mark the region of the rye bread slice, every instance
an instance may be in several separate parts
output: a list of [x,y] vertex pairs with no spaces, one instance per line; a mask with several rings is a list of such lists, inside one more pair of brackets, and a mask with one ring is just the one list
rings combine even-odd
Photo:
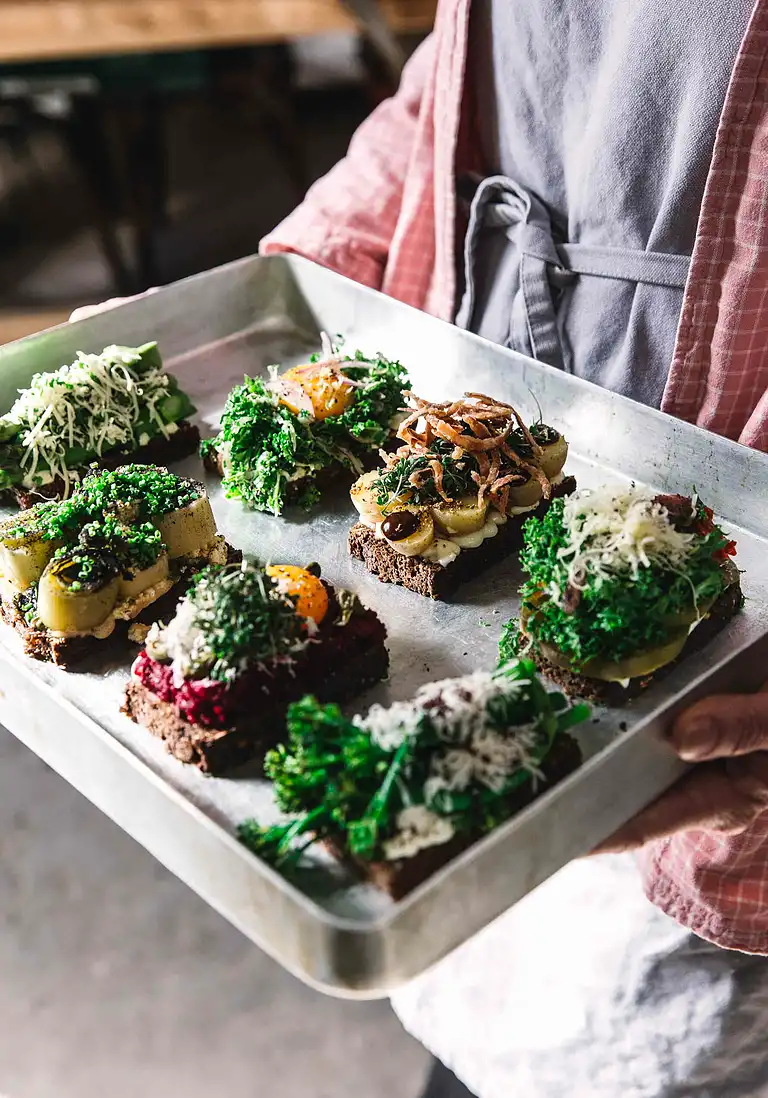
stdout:
[[[195,453],[200,441],[199,428],[187,421],[181,421],[178,425],[179,430],[166,439],[162,436],[155,437],[145,446],[132,450],[125,448],[110,451],[93,463],[100,469],[114,470],[125,464],[140,464],[164,466],[181,460]],[[45,500],[62,498],[67,490],[62,478],[57,478],[49,484],[33,489],[15,487],[0,493],[0,503],[8,505],[16,504],[21,510],[26,510]]]
[[261,758],[284,737],[286,712],[289,705],[307,694],[314,694],[320,701],[344,704],[387,676],[389,656],[385,644],[386,630],[373,611],[367,609],[355,614],[345,626],[332,625],[331,643],[318,643],[309,647],[289,665],[279,664],[265,670],[254,669],[241,685],[242,709],[230,727],[222,729],[207,727],[189,720],[172,702],[164,701],[134,677],[127,684],[123,713],[165,742],[168,751],[181,762],[193,764],[207,774],[220,775],[249,760]]
[[[549,681],[557,685],[568,695],[604,705],[619,707],[642,694],[649,686],[664,679],[672,670],[694,653],[703,649],[741,609],[743,597],[738,573],[733,582],[721,595],[712,607],[708,615],[689,636],[683,649],[677,658],[649,675],[631,679],[626,687],[617,682],[607,682],[555,666],[544,656],[533,648],[530,655],[535,661],[538,669]],[[521,634],[522,641],[527,643],[528,636]]]
[[[484,836],[476,833],[468,835],[456,835],[447,843],[424,849],[412,857],[388,861],[367,861],[350,855],[342,843],[333,839],[325,841],[323,845],[336,857],[353,868],[366,880],[398,901]],[[549,755],[541,767],[545,780],[538,782],[535,789],[531,781],[511,792],[508,802],[511,815],[517,814],[553,786],[578,768],[583,760],[581,750],[575,739],[565,732],[557,738]]]
[[[134,625],[150,625],[154,622],[172,617],[179,600],[186,591],[193,577],[204,565],[189,564],[181,573],[171,589],[144,609],[137,617],[129,621],[118,620],[112,633],[103,639],[88,635],[61,636],[47,629],[29,625],[16,605],[0,599],[0,619],[22,636],[24,654],[37,661],[51,663],[63,669],[68,670],[95,654],[110,655],[131,643],[129,632]],[[228,545],[227,563],[239,563],[242,559],[242,553]]]
[[[531,517],[542,518],[549,508],[549,501],[542,500],[536,510],[523,515],[512,517],[498,529],[497,535],[487,539],[477,548],[462,551],[456,559],[446,566],[418,557],[407,557],[397,553],[383,538],[377,538],[374,530],[361,522],[355,524],[349,533],[348,546],[351,556],[363,562],[368,570],[382,582],[402,585],[420,595],[437,600],[448,599],[461,584],[475,578],[488,568],[502,561],[522,544],[522,533],[525,522]],[[553,498],[569,495],[577,488],[575,478],[569,475],[553,488]]]

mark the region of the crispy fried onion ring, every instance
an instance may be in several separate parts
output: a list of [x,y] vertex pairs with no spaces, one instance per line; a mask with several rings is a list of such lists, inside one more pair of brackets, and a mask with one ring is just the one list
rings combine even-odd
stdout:
[[[540,466],[541,449],[515,408],[511,405],[480,393],[466,393],[461,400],[438,402],[427,401],[410,392],[405,392],[412,409],[399,426],[396,436],[406,444],[395,453],[382,454],[389,466],[399,459],[420,453],[429,459],[426,467],[413,473],[409,481],[417,488],[432,475],[438,494],[447,501],[443,480],[444,470],[441,462],[430,449],[437,438],[453,443],[452,459],[456,461],[469,454],[478,468],[471,475],[478,487],[478,497],[481,502],[486,496],[503,514],[508,510],[510,487],[532,476],[540,482],[544,497],[550,499],[552,485]],[[531,450],[531,458],[526,460],[519,455],[507,440],[517,426]]]

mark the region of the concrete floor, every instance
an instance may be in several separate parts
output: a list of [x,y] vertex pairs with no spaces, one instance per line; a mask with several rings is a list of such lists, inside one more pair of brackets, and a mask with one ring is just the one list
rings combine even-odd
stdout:
[[4,730],[0,731],[0,1093],[7,1098],[312,1098],[417,1098],[426,1072],[427,1054],[405,1035],[386,1003],[347,1003],[323,997],[286,974]]
[[[284,973],[8,734],[0,730],[0,1094],[6,1098],[397,1098],[416,1098],[426,1072],[427,1054],[405,1035],[386,1004],[351,1004],[323,998]],[[175,118],[171,129],[172,219],[159,241],[165,282],[253,251],[260,237],[295,203],[279,167],[251,133],[204,112]],[[49,144],[38,150],[50,170],[16,195],[13,218],[0,225],[0,342],[64,317],[73,305],[111,296],[112,290],[71,173]],[[313,174],[320,175],[341,154],[365,107],[354,93],[306,119]]]

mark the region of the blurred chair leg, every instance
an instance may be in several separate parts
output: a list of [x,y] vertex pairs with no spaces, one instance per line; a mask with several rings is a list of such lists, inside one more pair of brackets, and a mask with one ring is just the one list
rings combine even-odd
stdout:
[[211,57],[217,92],[230,109],[247,125],[258,125],[264,134],[281,163],[296,192],[298,200],[303,197],[309,185],[309,173],[306,161],[304,136],[295,99],[294,66],[289,48],[285,44],[251,49],[229,50]]
[[117,233],[117,224],[120,208],[119,190],[113,168],[102,105],[97,99],[76,97],[73,101],[72,115],[63,127],[63,134],[73,161],[80,173],[85,189],[90,194],[94,215],[94,223],[117,295],[134,293],[135,283],[123,253]]
[[391,70],[382,59],[379,53],[366,36],[362,35],[360,39],[359,54],[366,80],[366,90],[372,109],[393,95],[397,89],[397,85],[393,77]]
[[433,1067],[425,1089],[418,1098],[474,1098],[470,1091],[457,1079],[455,1075],[438,1060],[434,1060]]
[[106,108],[112,157],[118,176],[122,182],[122,198],[132,237],[135,260],[136,289],[143,290],[158,284],[159,268],[157,254],[157,228],[164,218],[166,203],[166,164],[165,119],[161,101],[153,96],[137,101],[112,100]]

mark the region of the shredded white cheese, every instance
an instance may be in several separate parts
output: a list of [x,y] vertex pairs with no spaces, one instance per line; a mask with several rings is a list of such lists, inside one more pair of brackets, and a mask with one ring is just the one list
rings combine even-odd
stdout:
[[373,740],[385,750],[395,751],[406,738],[420,735],[426,715],[442,744],[434,752],[423,791],[423,804],[411,806],[398,816],[395,835],[384,847],[386,858],[409,857],[425,847],[447,841],[453,835],[453,826],[430,807],[441,791],[462,791],[474,783],[500,793],[511,775],[520,768],[528,769],[535,778],[539,773],[534,760],[538,740],[537,721],[499,732],[490,715],[497,699],[508,698],[531,684],[527,679],[516,680],[480,671],[464,677],[428,684],[420,689],[412,701],[395,703],[391,707],[373,706],[366,718],[355,718],[355,724],[368,731]]
[[150,369],[140,375],[132,368],[139,360],[137,354],[124,348],[110,347],[99,355],[79,353],[75,362],[54,372],[36,374],[27,389],[22,391],[4,420],[19,427],[19,440],[24,449],[21,461],[26,487],[61,476],[67,486],[77,477],[65,463],[65,450],[75,447],[101,455],[105,450],[134,443],[134,428],[144,409],[160,433],[166,436],[172,433],[158,412],[157,405],[169,393],[169,377],[162,370]]
[[637,579],[640,569],[659,563],[672,570],[682,569],[697,535],[676,530],[665,507],[653,501],[653,495],[645,489],[604,487],[599,489],[586,489],[575,493],[567,499],[563,511],[563,521],[568,543],[558,551],[558,556],[568,567],[568,582],[577,589],[584,589],[590,575],[605,578],[618,574]]
[[396,821],[396,835],[383,843],[384,857],[389,860],[411,857],[426,848],[442,844],[450,840],[454,834],[454,828],[449,820],[436,814],[423,805],[414,805],[404,809],[398,815]]
[[448,743],[463,743],[469,740],[476,731],[484,731],[488,726],[487,707],[495,698],[508,697],[528,684],[527,680],[514,680],[482,671],[478,671],[464,677],[439,681],[423,685],[412,700],[395,703],[388,708],[378,705],[373,706],[365,718],[355,718],[355,723],[369,732],[373,740],[386,750],[397,749],[406,737],[417,734],[423,717],[426,712],[439,737]]

